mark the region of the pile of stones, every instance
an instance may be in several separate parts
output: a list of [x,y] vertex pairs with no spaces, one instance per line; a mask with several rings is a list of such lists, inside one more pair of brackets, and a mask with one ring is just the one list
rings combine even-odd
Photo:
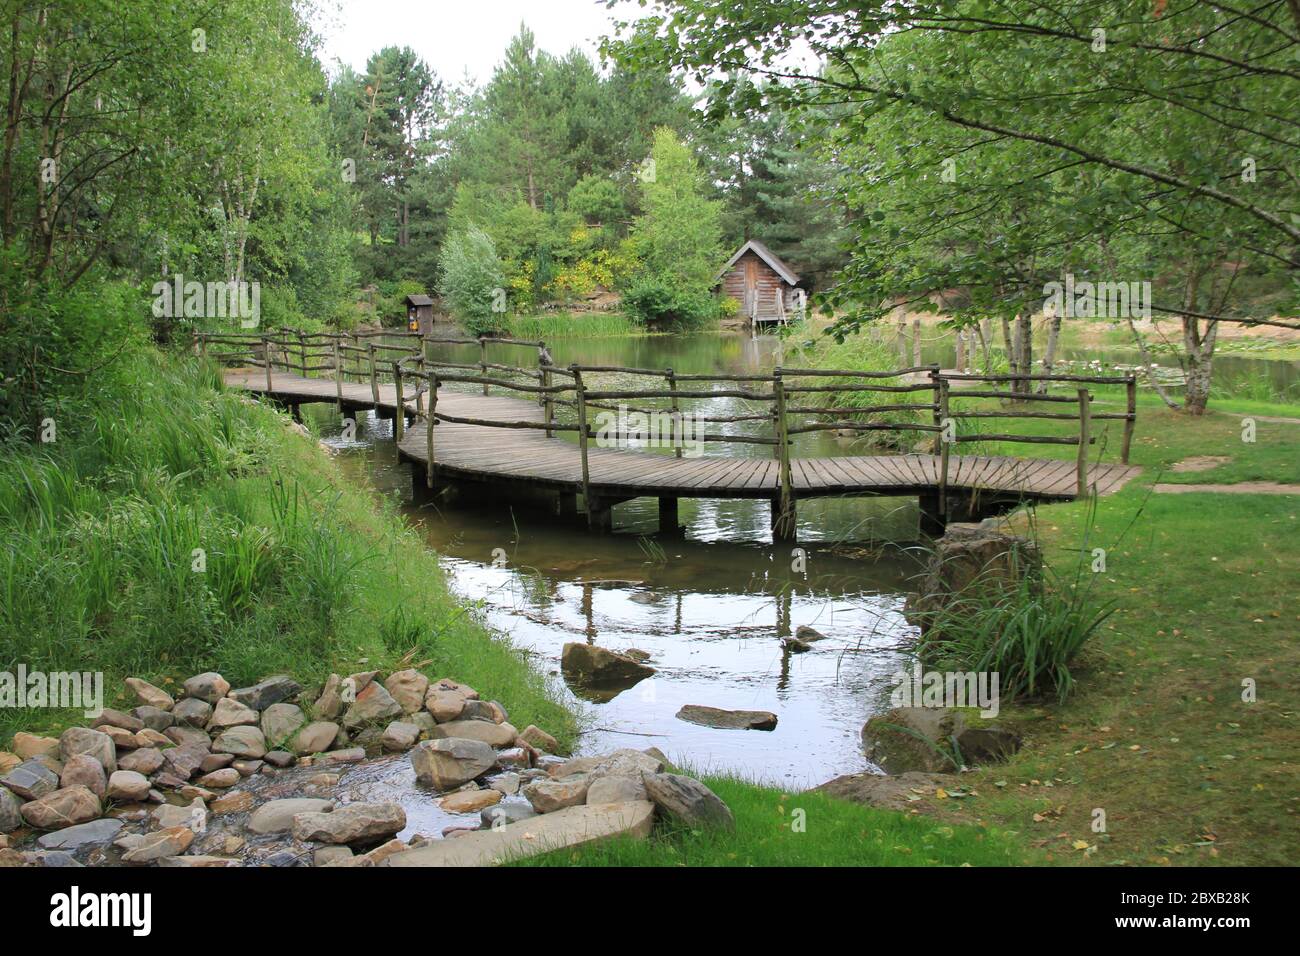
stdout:
[[[278,676],[235,690],[219,673],[204,673],[186,680],[178,698],[139,678],[125,682],[140,704],[129,712],[105,709],[85,727],[71,727],[56,738],[16,733],[11,752],[0,751],[0,866],[81,865],[82,861],[173,866],[298,865],[382,865],[393,855],[481,830],[499,831],[534,816],[585,806],[646,805],[696,825],[733,825],[726,805],[697,781],[666,772],[668,762],[659,751],[620,750],[608,755],[567,760],[553,755],[558,742],[535,725],[518,732],[501,703],[481,699],[475,689],[451,679],[433,680],[409,668],[383,677],[376,671],[331,677],[312,701],[290,677]],[[395,839],[407,826],[406,810],[397,802],[350,802],[338,799],[339,778],[370,763],[407,758],[422,789],[417,799],[434,800],[445,813],[466,815],[436,836]],[[46,832],[20,849],[28,830]]]

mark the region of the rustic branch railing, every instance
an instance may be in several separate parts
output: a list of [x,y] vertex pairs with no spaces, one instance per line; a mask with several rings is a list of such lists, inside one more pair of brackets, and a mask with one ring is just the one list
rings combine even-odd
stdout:
[[[934,435],[932,450],[937,457],[939,512],[946,513],[952,447],[966,443],[981,442],[1077,445],[1076,486],[1079,497],[1088,495],[1088,448],[1095,443],[1094,421],[1124,421],[1121,460],[1128,463],[1136,417],[1136,377],[1100,376],[943,373],[937,365],[918,365],[889,371],[777,368],[770,373],[684,374],[668,370],[614,366],[554,365],[544,342],[490,337],[434,338],[413,333],[307,333],[285,330],[256,334],[197,333],[196,351],[219,362],[240,362],[266,369],[266,390],[272,391],[272,370],[279,369],[308,377],[311,372],[333,371],[340,406],[347,377],[369,382],[373,404],[380,405],[380,377],[390,377],[396,388],[395,436],[400,443],[405,436],[406,382],[414,382],[415,417],[426,420],[427,481],[432,488],[436,475],[435,432],[437,423],[543,430],[548,437],[576,431],[582,466],[581,490],[591,512],[590,444],[593,438],[622,443],[645,440],[644,433],[606,425],[595,431],[589,419],[590,410],[667,415],[671,428],[668,447],[680,459],[685,444],[683,400],[735,399],[769,405],[768,410],[691,416],[699,426],[770,421],[771,435],[695,431],[693,441],[770,446],[780,468],[773,527],[793,522],[792,440],[795,436],[823,431],[918,433]],[[486,396],[493,388],[539,402],[542,421],[458,416],[438,409],[438,390],[443,384],[480,386]],[[959,423],[1012,419],[1079,423],[1070,435],[1038,435],[960,430]],[[1123,385],[1127,396],[1124,412],[1095,412],[1087,385]],[[487,360],[491,345],[535,349],[535,368]],[[663,379],[663,387],[593,386],[589,378],[600,374]],[[440,345],[478,346],[478,362],[434,359],[430,349]],[[833,396],[876,395],[889,396],[861,407],[825,401]],[[952,406],[969,399],[998,399],[1013,403],[997,408],[960,409]],[[1074,386],[1074,395],[1028,392],[1029,383]],[[574,424],[556,420],[557,407],[574,409]],[[375,340],[380,336],[409,339],[410,345]],[[899,413],[910,417],[880,421],[877,416]],[[1035,411],[1030,403],[1043,403],[1053,410]],[[667,408],[643,404],[667,401]]]

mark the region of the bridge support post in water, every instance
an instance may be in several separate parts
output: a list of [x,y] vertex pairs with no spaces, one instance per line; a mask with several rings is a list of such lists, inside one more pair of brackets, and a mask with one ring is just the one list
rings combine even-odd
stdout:
[[922,534],[937,537],[944,533],[946,526],[946,516],[940,511],[939,493],[926,493],[920,495],[918,500],[920,511],[920,530]]
[[784,499],[780,497],[772,497],[771,502],[770,522],[774,542],[779,541],[797,541],[797,518],[795,502],[793,498]]
[[586,506],[590,531],[605,533],[612,533],[612,501],[593,495],[587,497]]
[[678,501],[677,497],[658,497],[659,533],[667,535],[680,535]]
[[292,420],[298,424],[302,424],[302,418],[300,408],[300,404],[296,403],[291,405],[291,412]]
[[562,492],[557,495],[556,510],[557,517],[566,520],[570,520],[576,517],[577,509],[577,496],[576,492]]

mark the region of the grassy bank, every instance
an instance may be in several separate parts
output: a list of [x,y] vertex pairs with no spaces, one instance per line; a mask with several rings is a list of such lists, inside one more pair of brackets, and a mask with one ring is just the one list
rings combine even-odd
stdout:
[[731,777],[703,775],[702,780],[729,805],[736,819],[736,831],[693,831],[662,824],[649,841],[617,840],[547,854],[520,862],[530,866],[994,866],[1032,862],[1034,858],[1011,836],[980,824],[951,824],[925,817],[869,808],[811,793],[791,794]]
[[608,312],[578,313],[557,312],[526,316],[513,316],[510,320],[510,335],[517,338],[546,341],[576,337],[612,337],[637,336],[649,334],[644,326],[624,314]]
[[[290,673],[307,686],[331,673],[409,665],[462,680],[506,704],[519,727],[534,722],[571,743],[574,723],[540,677],[507,642],[493,637],[447,592],[435,555],[391,512],[380,509],[363,490],[346,482],[323,449],[286,425],[287,417],[222,389],[215,369],[146,351],[116,363],[59,413],[55,442],[5,448],[0,472],[0,670],[103,671],[107,704],[122,703],[121,678],[140,675],[164,687],[199,671],[218,670],[237,687],[273,673]],[[78,711],[0,709],[0,737],[19,729],[51,730],[78,719]]]

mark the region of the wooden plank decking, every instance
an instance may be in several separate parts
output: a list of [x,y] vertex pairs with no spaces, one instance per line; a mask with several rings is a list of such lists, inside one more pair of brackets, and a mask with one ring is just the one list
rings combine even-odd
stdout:
[[[591,445],[588,456],[591,492],[610,499],[623,500],[637,497],[774,498],[780,490],[777,462],[770,458],[716,457],[681,458],[628,449],[601,448]],[[435,474],[440,478],[482,481],[518,481],[571,493],[582,484],[581,452],[576,444],[533,429],[510,429],[440,421],[435,430]],[[924,453],[889,456],[855,456],[791,460],[791,471],[795,498],[862,494],[887,495],[932,495],[939,486],[939,457]],[[1069,500],[1077,496],[1075,461],[1053,459],[951,455],[947,493],[971,493],[1041,500]],[[516,398],[439,390],[437,412],[452,416],[504,421],[543,421],[542,409],[535,403]],[[335,381],[274,372],[271,396],[287,404],[337,401]],[[1091,465],[1088,482],[1101,495],[1114,493],[1141,469],[1113,462]],[[427,466],[426,425],[422,418],[410,426],[398,447],[401,458]],[[267,391],[264,370],[228,370],[226,384],[258,393]],[[371,408],[374,404],[370,384],[343,383],[342,396],[345,408]],[[379,407],[391,413],[397,404],[394,385],[379,385]],[[407,410],[413,412],[415,403],[407,399]]]

